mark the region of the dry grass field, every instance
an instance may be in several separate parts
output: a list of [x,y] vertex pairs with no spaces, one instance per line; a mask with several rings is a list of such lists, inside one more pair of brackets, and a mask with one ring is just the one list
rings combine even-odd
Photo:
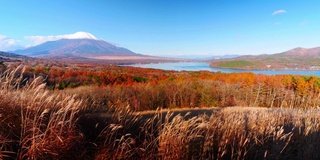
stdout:
[[133,112],[126,106],[116,106],[106,109],[103,114],[90,107],[91,102],[74,94],[64,92],[47,90],[42,78],[38,77],[28,81],[23,79],[17,72],[23,68],[17,68],[16,71],[6,72],[0,76],[0,159],[320,159],[320,124],[320,109],[316,108],[306,110],[298,109],[243,107],[210,108],[183,110],[161,110],[146,112]]

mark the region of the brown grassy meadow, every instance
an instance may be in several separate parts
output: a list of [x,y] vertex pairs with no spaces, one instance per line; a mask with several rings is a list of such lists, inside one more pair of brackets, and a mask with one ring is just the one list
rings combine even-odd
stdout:
[[122,104],[118,106],[107,107],[92,105],[93,101],[72,92],[49,90],[41,77],[37,77],[29,81],[19,74],[21,67],[14,70],[5,72],[0,77],[0,159],[320,159],[320,124],[320,109],[316,108],[302,109],[246,107],[226,107],[186,110],[160,110],[149,112],[132,112],[129,106]]

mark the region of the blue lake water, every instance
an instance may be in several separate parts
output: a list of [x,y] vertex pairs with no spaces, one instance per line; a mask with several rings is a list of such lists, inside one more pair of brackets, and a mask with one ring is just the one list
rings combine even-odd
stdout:
[[203,70],[215,72],[233,73],[236,72],[252,72],[256,74],[261,74],[272,75],[283,74],[304,75],[314,75],[320,77],[320,71],[318,70],[242,70],[232,69],[214,68],[210,67],[208,63],[198,62],[174,62],[172,63],[159,63],[143,64],[139,64],[127,65],[129,66],[145,68],[150,68],[166,70],[185,71],[199,71]]

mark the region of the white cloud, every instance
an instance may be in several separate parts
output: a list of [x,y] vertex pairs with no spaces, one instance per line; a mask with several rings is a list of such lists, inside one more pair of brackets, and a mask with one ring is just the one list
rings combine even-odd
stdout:
[[24,38],[27,40],[32,41],[32,44],[28,45],[28,47],[31,46],[37,45],[48,41],[52,41],[60,39],[63,39],[56,36],[25,36]]
[[14,50],[18,48],[19,48],[18,43],[21,41],[13,39],[8,37],[4,35],[0,35],[0,51],[5,51]]
[[32,45],[31,43],[28,47],[38,45],[49,41],[53,41],[63,39],[93,39],[98,40],[98,38],[97,38],[91,34],[87,32],[77,32],[73,34],[58,35],[42,36],[25,36],[24,38],[27,40],[32,41]]
[[275,10],[272,14],[273,16],[276,15],[284,13],[286,13],[286,10],[277,10],[276,12]]
[[5,35],[1,35],[0,33],[0,51],[13,51],[19,49],[31,47],[37,45],[44,43],[48,41],[53,41],[61,39],[92,39],[99,40],[98,38],[91,34],[87,32],[77,32],[73,34],[58,35],[42,36],[25,36],[23,41],[13,39]]

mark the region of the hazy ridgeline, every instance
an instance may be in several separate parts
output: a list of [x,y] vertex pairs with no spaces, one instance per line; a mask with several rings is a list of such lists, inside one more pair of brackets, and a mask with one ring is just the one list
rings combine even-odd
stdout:
[[[301,92],[292,88],[269,88],[263,83],[242,88],[239,84],[227,83],[206,79],[179,80],[153,84],[149,83],[138,83],[134,85],[108,86],[101,88],[90,86],[64,90],[48,90],[43,78],[24,79],[22,67],[15,70],[6,72],[0,77],[0,159],[320,159],[320,148],[316,147],[320,144],[319,126],[320,116],[320,110],[316,107],[318,103],[316,86],[308,86],[306,92]],[[206,101],[206,105],[217,106],[230,106],[234,105],[251,106],[267,105],[274,107],[291,107],[286,108],[227,107],[223,108],[213,108],[213,114],[192,117],[185,115],[174,115],[169,112],[163,116],[164,112],[144,113],[134,112],[130,110],[138,110],[154,109],[158,107],[200,107]],[[104,114],[97,114],[103,110]]]

